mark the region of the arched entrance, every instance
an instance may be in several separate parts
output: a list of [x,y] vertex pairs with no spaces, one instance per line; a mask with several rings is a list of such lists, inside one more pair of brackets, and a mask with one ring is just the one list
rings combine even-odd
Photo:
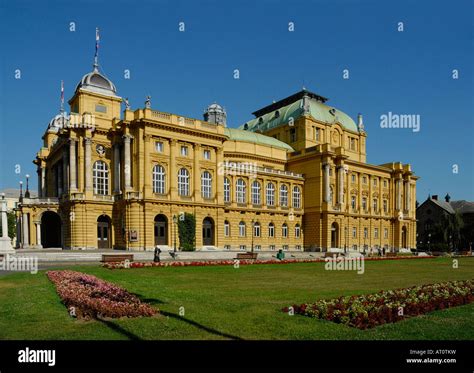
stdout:
[[166,216],[162,214],[160,214],[155,217],[154,222],[154,244],[157,245],[168,245],[168,220]]
[[43,248],[58,248],[62,247],[61,236],[61,221],[60,216],[56,212],[50,211],[45,211],[41,216],[41,243]]
[[339,228],[338,224],[334,222],[331,226],[331,248],[338,248],[339,246]]
[[98,244],[97,244],[99,249],[106,249],[111,247],[111,218],[106,215],[102,215],[98,217],[97,222],[97,234]]
[[402,248],[408,248],[407,245],[407,229],[404,225],[404,227],[402,227],[402,236],[401,240]]
[[208,217],[207,217],[203,220],[202,235],[203,245],[206,246],[213,246],[214,244],[214,222],[212,218]]

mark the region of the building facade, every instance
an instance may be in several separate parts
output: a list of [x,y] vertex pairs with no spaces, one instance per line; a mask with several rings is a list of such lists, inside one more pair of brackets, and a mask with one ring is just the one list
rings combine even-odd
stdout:
[[[43,144],[34,161],[38,174],[38,198],[22,198],[17,211],[21,234],[20,247],[61,247],[65,249],[86,249],[109,248],[136,250],[152,250],[156,245],[171,249],[176,238],[175,220],[187,212],[196,217],[196,248],[232,250],[313,250],[346,249],[362,251],[372,248],[414,248],[416,244],[415,204],[417,179],[409,164],[393,163],[374,165],[366,163],[366,135],[361,115],[357,125],[348,115],[326,104],[326,98],[304,90],[255,112],[255,118],[238,128],[226,127],[226,111],[218,104],[210,105],[201,120],[153,110],[149,96],[143,108],[131,111],[129,104],[118,95],[114,84],[95,67],[82,78],[69,102],[70,114],[62,110],[49,124],[43,138]],[[121,111],[121,104],[125,101],[125,110]]]

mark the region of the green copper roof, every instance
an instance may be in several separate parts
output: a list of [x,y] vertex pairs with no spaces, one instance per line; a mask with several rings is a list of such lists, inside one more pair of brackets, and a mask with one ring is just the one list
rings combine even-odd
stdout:
[[287,150],[293,152],[294,150],[291,146],[283,142],[272,137],[267,136],[249,131],[241,130],[242,129],[229,128],[225,127],[225,135],[229,137],[229,140],[241,141],[253,143],[270,146]]
[[[263,132],[287,123],[291,116],[295,122],[303,113],[303,99],[299,99],[299,100],[263,115],[261,117],[250,120],[246,123],[248,131],[254,131],[258,130]],[[323,122],[330,123],[338,122],[344,126],[347,129],[354,132],[359,132],[353,119],[343,112],[314,99],[308,99],[309,107],[309,114],[315,119]],[[239,129],[245,129],[245,124],[239,127]],[[333,114],[329,111],[333,109]],[[276,112],[280,112],[278,116]]]

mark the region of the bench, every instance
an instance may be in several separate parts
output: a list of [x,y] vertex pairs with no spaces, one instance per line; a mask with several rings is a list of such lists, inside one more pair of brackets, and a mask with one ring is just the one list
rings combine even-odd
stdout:
[[133,254],[103,254],[102,257],[102,261],[103,263],[118,262],[123,262],[127,260],[129,260],[131,263],[133,260]]
[[256,260],[257,258],[258,253],[247,252],[245,253],[237,253],[237,257],[234,259],[241,259],[245,260],[248,259],[252,260]]

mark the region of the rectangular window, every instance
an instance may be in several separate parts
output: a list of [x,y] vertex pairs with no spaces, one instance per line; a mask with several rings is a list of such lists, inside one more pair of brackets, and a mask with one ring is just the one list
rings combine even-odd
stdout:
[[364,237],[365,239],[368,238],[368,228],[364,228]]
[[230,235],[230,224],[226,222],[224,225],[224,235],[225,237],[229,237]]
[[254,224],[254,237],[260,237],[261,230],[260,228],[260,224]]
[[301,233],[301,229],[299,225],[297,224],[295,227],[295,238],[300,238]]
[[274,237],[275,235],[275,229],[273,224],[270,224],[268,228],[268,236],[270,237]]
[[365,176],[363,176],[363,184],[367,184],[367,177]]
[[384,188],[388,187],[387,186],[387,180],[384,180],[383,183]]
[[289,247],[288,245],[283,245],[283,249],[284,251],[288,251]]
[[296,250],[300,251],[301,249],[301,245],[296,245],[295,248]]
[[356,208],[356,196],[351,196],[351,206],[354,211]]
[[386,228],[384,228],[384,238],[387,239],[388,239],[388,229]]
[[291,128],[290,131],[290,142],[296,142],[297,140],[297,135],[296,130],[295,128]]
[[275,251],[275,245],[270,245],[270,249],[271,251]]
[[353,174],[352,173],[351,178],[352,183],[355,183],[356,181],[356,176],[357,175]]
[[224,245],[224,249],[226,250],[230,250],[231,249],[231,245]]
[[314,137],[316,141],[320,141],[320,129],[318,128],[314,128]]
[[107,112],[107,107],[103,105],[97,104],[96,103],[95,110],[96,112],[105,113]]
[[378,228],[374,228],[374,238],[378,238],[379,232]]
[[210,160],[211,158],[211,151],[209,150],[204,150],[203,155],[205,160]]
[[383,209],[385,213],[388,211],[388,206],[387,201],[385,198],[383,201]]
[[239,246],[240,250],[241,251],[246,251],[246,245],[241,245]]
[[224,201],[225,203],[229,203],[230,201],[230,182],[228,178],[226,176],[224,179]]
[[378,208],[378,201],[377,199],[373,199],[373,208],[374,212],[377,212]]
[[164,145],[162,141],[158,141],[156,142],[155,143],[155,148],[156,152],[158,152],[162,153],[164,150]]
[[355,227],[353,227],[352,236],[353,238],[357,238],[357,228]]
[[354,138],[350,138],[350,149],[355,151],[356,149],[355,143],[355,139]]
[[363,197],[362,200],[362,207],[363,211],[367,211],[367,198]]
[[377,186],[377,180],[375,177],[373,180],[373,186]]
[[181,146],[181,156],[188,156],[188,147],[186,146]]
[[256,251],[260,251],[261,249],[261,245],[255,245],[255,249]]

